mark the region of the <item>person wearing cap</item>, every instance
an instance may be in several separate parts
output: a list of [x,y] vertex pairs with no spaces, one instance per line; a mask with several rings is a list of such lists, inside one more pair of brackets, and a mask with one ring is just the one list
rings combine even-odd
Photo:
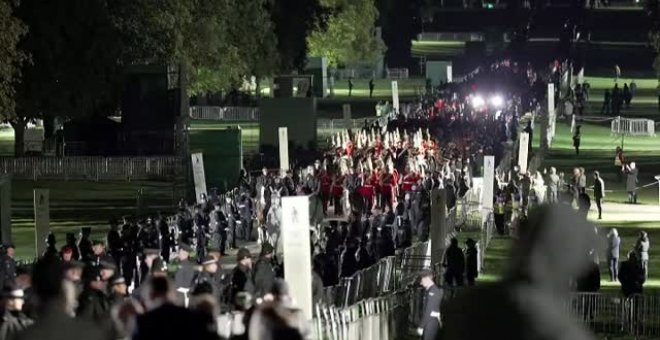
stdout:
[[93,240],[92,250],[93,252],[90,263],[95,266],[101,266],[101,262],[105,262],[106,264],[110,263],[115,264],[114,258],[106,253],[106,247],[104,241],[100,240]]
[[238,293],[242,292],[246,292],[254,296],[255,291],[253,282],[252,261],[251,254],[247,248],[240,248],[237,253],[237,264],[232,271],[231,280],[231,301],[233,302]]
[[189,260],[190,253],[192,252],[192,248],[189,244],[181,243],[179,247],[177,255],[178,268],[175,274],[174,280],[175,286],[176,291],[182,294],[181,292],[189,290],[192,286],[195,278],[196,273],[195,264]]
[[98,267],[100,270],[100,274],[102,278],[103,281],[108,282],[112,279],[117,271],[117,268],[114,262],[106,261],[105,260],[100,262]]
[[8,286],[3,287],[1,295],[2,301],[1,305],[4,312],[2,316],[2,323],[0,327],[0,339],[14,339],[16,335],[35,322],[22,312],[25,300],[24,290],[10,284]]
[[425,270],[420,273],[420,284],[424,289],[424,300],[422,317],[417,329],[417,333],[421,336],[423,340],[435,340],[442,324],[440,313],[440,306],[443,296],[443,291],[435,285],[433,278],[433,271]]
[[78,242],[78,247],[80,254],[80,259],[84,262],[88,262],[92,260],[93,254],[92,243],[90,239],[91,233],[91,229],[92,228],[88,227],[81,228],[80,238]]
[[273,261],[274,249],[272,245],[268,243],[263,243],[259,260],[256,263],[254,267],[254,276],[255,298],[263,297],[270,289],[274,284],[276,275],[272,261]]
[[0,282],[3,286],[8,284],[11,285],[15,283],[16,271],[15,251],[15,247],[13,243],[6,243],[3,245],[5,252],[0,258],[0,273],[2,282]]
[[111,305],[115,305],[122,302],[126,301],[128,297],[128,287],[125,280],[122,276],[116,276],[110,280],[110,293],[108,299]]
[[223,293],[226,285],[224,276],[219,270],[219,265],[217,260],[211,256],[206,256],[202,262],[202,272],[196,277],[195,284],[196,288],[202,285],[209,285],[212,289],[211,293],[214,297],[217,303],[221,305],[223,301]]
[[101,269],[97,267],[89,267],[85,275],[85,286],[79,298],[79,304],[76,313],[77,317],[87,320],[104,329],[109,329],[110,323],[110,304],[108,296],[106,292],[107,286],[107,281],[104,281],[101,273]]

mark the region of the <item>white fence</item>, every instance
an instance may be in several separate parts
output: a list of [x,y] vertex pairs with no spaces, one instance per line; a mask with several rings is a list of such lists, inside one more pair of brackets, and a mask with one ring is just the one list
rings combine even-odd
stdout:
[[20,158],[6,157],[0,158],[0,173],[11,174],[14,178],[35,180],[44,179],[87,180],[135,180],[172,179],[183,175],[184,170],[181,158],[174,156],[152,157],[105,157],[95,156],[83,157],[24,157]]
[[191,106],[189,115],[191,119],[200,120],[209,120],[232,121],[259,121],[259,110],[255,107],[231,107],[209,106]]
[[611,125],[611,132],[612,134],[632,136],[655,136],[655,121],[647,119],[643,119],[623,118],[619,116],[612,120]]
[[426,32],[417,34],[417,41],[463,41],[465,42],[470,41],[484,41],[484,35],[480,33],[468,32]]
[[360,79],[381,78],[377,76],[377,72],[372,68],[347,68],[345,69],[337,69],[333,71],[336,79],[347,79],[351,78]]
[[389,79],[408,79],[409,77],[409,70],[406,68],[387,68],[386,71],[386,78]]

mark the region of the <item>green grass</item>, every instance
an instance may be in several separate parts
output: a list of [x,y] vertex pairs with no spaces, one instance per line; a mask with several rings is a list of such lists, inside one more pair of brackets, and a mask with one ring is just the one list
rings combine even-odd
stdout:
[[[619,137],[610,136],[609,126],[590,124],[582,124],[582,145],[579,157],[575,156],[569,125],[558,122],[556,138],[544,162],[545,167],[553,166],[569,175],[574,167],[585,167],[588,174],[598,169],[605,180],[607,190],[615,191],[607,194],[604,207],[604,221],[597,221],[592,213],[589,218],[603,229],[603,235],[610,228],[617,227],[622,238],[621,257],[633,247],[640,230],[647,231],[652,243],[656,240],[660,240],[660,221],[649,221],[647,216],[641,216],[636,220],[624,220],[628,217],[607,215],[607,202],[621,203],[627,200],[624,183],[617,180],[617,172],[621,169],[613,166],[615,148],[622,142]],[[625,141],[625,154],[628,159],[636,162],[640,168],[639,185],[655,182],[652,177],[660,173],[660,140],[656,137],[627,137]],[[507,261],[512,241],[509,237],[495,236],[486,254],[484,267],[485,271],[479,279],[484,282],[498,280],[506,269]],[[660,254],[660,247],[652,246],[650,250],[650,276],[645,286],[647,290],[656,291],[660,289]],[[657,206],[658,202],[658,186],[654,185],[647,188],[638,190],[639,202],[643,204]],[[618,291],[620,287],[618,283],[609,281],[609,276],[606,265],[601,257],[602,286],[604,290]]]

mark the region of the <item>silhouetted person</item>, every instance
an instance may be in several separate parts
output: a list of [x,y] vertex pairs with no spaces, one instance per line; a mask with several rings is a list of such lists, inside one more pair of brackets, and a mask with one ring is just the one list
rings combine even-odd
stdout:
[[466,242],[467,248],[465,252],[466,268],[466,278],[468,286],[472,286],[475,284],[475,280],[478,276],[478,251],[476,247],[476,243],[472,238],[468,238]]
[[622,98],[625,103],[626,108],[629,109],[632,98],[632,94],[627,84],[624,84],[622,96],[624,97]]
[[373,96],[373,92],[375,87],[374,83],[374,79],[372,79],[374,78],[370,79],[369,84],[369,97],[372,98]]
[[217,335],[209,326],[210,320],[200,313],[177,306],[173,304],[174,292],[171,283],[166,277],[151,277],[147,283],[147,288],[144,292],[145,298],[145,305],[147,312],[137,318],[137,324],[135,333],[132,338],[133,340],[170,339],[218,339]]
[[637,189],[639,169],[636,166],[636,162],[631,162],[630,164],[626,164],[623,171],[627,174],[626,181],[626,189],[628,193],[628,203],[633,204],[637,204]]
[[348,86],[349,90],[348,95],[350,97],[352,96],[353,84],[352,77],[349,77],[348,82]]
[[622,262],[619,271],[618,278],[621,284],[621,289],[624,296],[629,297],[634,294],[641,294],[643,290],[643,285],[645,281],[644,271],[639,261],[635,252],[631,251],[628,255],[628,259],[626,261]]
[[594,200],[596,204],[598,212],[598,220],[602,219],[602,202],[605,196],[605,184],[598,171],[594,171],[594,187],[593,185],[594,192]]
[[456,238],[452,238],[449,246],[446,251],[443,265],[446,267],[445,277],[445,281],[448,286],[463,286],[463,276],[465,268],[465,258],[463,252],[458,245],[458,241]]
[[604,94],[604,98],[603,105],[601,110],[601,114],[610,115],[612,106],[612,97],[609,89],[607,89]]
[[576,155],[579,155],[579,151],[581,142],[581,130],[580,132],[581,126],[579,125],[575,127],[575,131],[572,138],[573,140],[573,145],[575,149]]

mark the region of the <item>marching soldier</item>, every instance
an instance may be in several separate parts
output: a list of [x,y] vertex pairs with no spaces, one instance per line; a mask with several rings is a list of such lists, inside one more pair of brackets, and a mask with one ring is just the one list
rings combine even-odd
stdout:
[[421,336],[423,340],[435,340],[442,325],[440,310],[440,306],[444,292],[434,284],[433,277],[433,272],[426,270],[420,274],[420,284],[424,289],[424,301],[422,318],[416,332]]

